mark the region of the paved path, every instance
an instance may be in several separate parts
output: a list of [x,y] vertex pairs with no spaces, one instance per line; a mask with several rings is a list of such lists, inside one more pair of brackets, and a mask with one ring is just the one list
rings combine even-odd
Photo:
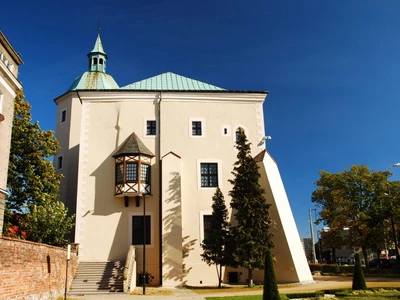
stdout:
[[[158,296],[146,295],[129,295],[121,293],[115,294],[89,295],[71,297],[72,299],[83,300],[114,300],[135,299],[158,300],[162,299],[177,300],[189,299],[198,300],[203,300],[207,297],[222,297],[229,296],[252,295],[261,295],[263,291],[259,289],[255,290],[247,289],[243,291],[233,293],[225,291],[204,294],[200,295],[190,290],[177,288],[175,289],[170,289],[173,295],[162,295]],[[297,284],[279,285],[279,293],[312,292],[322,290],[351,288],[352,284],[352,276],[314,276],[314,282],[301,284]],[[400,278],[366,277],[367,287],[371,288],[376,287],[400,287]]]

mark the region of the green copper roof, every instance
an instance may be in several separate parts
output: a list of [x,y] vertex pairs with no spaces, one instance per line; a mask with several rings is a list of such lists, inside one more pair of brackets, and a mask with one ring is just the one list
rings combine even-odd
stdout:
[[167,72],[162,74],[146,79],[130,84],[121,88],[121,89],[136,90],[145,90],[168,91],[221,91],[226,90],[216,86],[175,74],[171,72]]
[[119,89],[119,86],[111,76],[102,72],[85,72],[84,74],[76,78],[75,80],[69,88],[68,91],[77,90],[104,90]]
[[99,33],[96,40],[93,50],[92,49],[91,53],[99,53],[103,54],[107,56],[103,48],[100,36],[100,33]]
[[148,149],[134,132],[117,148],[117,149],[113,155],[113,157],[116,157],[124,155],[135,154],[142,154],[154,157],[154,154]]

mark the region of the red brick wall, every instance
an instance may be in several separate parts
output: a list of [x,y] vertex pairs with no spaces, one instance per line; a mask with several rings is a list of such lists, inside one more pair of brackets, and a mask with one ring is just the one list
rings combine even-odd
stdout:
[[[59,296],[64,296],[66,269],[66,249],[37,243],[4,237],[0,237],[0,299],[22,299],[27,296],[31,299],[55,299]],[[74,274],[77,268],[77,258],[76,251],[72,251],[68,271],[68,285],[70,285]]]

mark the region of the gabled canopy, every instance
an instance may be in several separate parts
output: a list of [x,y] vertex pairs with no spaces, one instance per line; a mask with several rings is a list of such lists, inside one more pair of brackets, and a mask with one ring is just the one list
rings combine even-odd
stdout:
[[133,132],[117,149],[113,155],[114,158],[121,156],[128,155],[137,154],[141,154],[153,157],[155,156],[143,143],[135,133]]

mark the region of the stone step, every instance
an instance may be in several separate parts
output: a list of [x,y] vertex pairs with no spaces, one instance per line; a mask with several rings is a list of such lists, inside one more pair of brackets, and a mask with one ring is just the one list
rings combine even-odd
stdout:
[[115,262],[82,262],[79,264],[77,272],[71,286],[69,294],[71,295],[90,294],[106,294],[119,292],[123,292],[123,272],[125,263],[121,261]]

